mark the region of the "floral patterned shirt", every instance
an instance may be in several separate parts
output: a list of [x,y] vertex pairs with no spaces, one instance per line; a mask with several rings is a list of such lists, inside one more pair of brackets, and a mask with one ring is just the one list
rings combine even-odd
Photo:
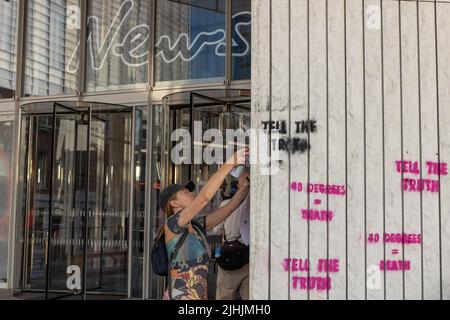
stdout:
[[167,248],[169,260],[178,242],[186,229],[189,232],[183,244],[171,263],[172,300],[208,300],[208,288],[207,284],[209,260],[208,250],[208,244],[205,244],[203,238],[198,232],[202,232],[204,236],[206,232],[206,222],[204,217],[194,220],[196,226],[201,226],[201,230],[198,230],[190,224],[184,228],[180,228],[178,224],[180,213],[178,213],[169,218],[167,222],[168,229],[177,236],[167,244]]

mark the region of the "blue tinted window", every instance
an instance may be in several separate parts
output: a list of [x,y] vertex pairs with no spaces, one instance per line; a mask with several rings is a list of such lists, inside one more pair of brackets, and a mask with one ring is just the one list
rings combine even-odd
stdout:
[[167,81],[190,80],[194,82],[199,80],[223,78],[225,74],[225,43],[226,35],[225,30],[226,20],[224,0],[210,1],[194,1],[187,3],[163,0],[157,0],[156,28],[155,77],[157,82]]
[[232,19],[233,31],[233,38],[232,79],[235,80],[246,80],[251,78],[251,0],[233,0],[233,15]]

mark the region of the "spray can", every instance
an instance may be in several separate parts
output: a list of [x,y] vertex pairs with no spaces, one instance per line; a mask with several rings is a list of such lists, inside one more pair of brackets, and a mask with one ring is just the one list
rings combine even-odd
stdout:
[[244,171],[245,167],[244,165],[241,165],[232,170],[231,175],[232,176],[237,179],[239,179],[240,178]]

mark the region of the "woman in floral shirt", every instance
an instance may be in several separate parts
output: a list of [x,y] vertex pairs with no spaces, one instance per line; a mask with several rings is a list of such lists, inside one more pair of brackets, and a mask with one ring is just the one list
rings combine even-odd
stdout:
[[193,190],[189,186],[173,185],[161,192],[160,203],[168,218],[165,228],[165,239],[170,260],[179,241],[187,234],[178,252],[170,263],[170,286],[165,295],[165,299],[180,300],[207,300],[208,296],[207,284],[209,257],[209,248],[205,236],[207,230],[211,230],[227,219],[239,206],[249,193],[250,184],[247,175],[243,175],[239,181],[239,190],[228,205],[202,218],[198,218],[199,214],[213,198],[226,178],[235,167],[245,163],[245,158],[248,154],[248,149],[239,151],[210,179],[197,196],[194,195]]

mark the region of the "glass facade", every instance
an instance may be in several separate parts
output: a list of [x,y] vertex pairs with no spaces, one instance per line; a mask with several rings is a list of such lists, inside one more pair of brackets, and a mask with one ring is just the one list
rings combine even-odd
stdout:
[[124,1],[116,0],[98,0],[88,1],[87,38],[86,46],[87,58],[86,62],[87,82],[87,91],[104,91],[130,87],[148,82],[148,66],[150,27],[150,1],[128,0]]
[[[190,90],[200,84],[206,88],[220,84],[227,88],[229,80],[250,80],[250,0],[23,0],[0,1],[0,23],[3,31],[0,35],[0,99],[13,98],[17,87],[18,102],[0,101],[0,288],[10,284],[7,273],[8,258],[14,263],[14,287],[23,291],[48,290],[57,298],[71,291],[67,276],[86,265],[87,293],[123,295],[160,299],[165,281],[151,272],[148,257],[154,237],[166,219],[159,207],[158,199],[165,168],[163,161],[164,108],[160,97],[173,92],[172,86],[179,86],[182,91]],[[16,232],[21,253],[18,262],[8,257],[10,213],[12,174],[17,167],[19,187],[12,196],[16,199]],[[14,144],[14,116],[3,117],[2,105],[7,105],[9,113],[17,104],[21,106],[21,127],[18,164],[12,164]],[[82,103],[49,102],[49,96],[67,96],[69,101],[78,95],[82,101],[96,101],[90,125]],[[101,105],[112,102],[128,108],[130,112],[105,111]],[[231,51],[227,51],[227,25],[233,40]],[[17,25],[25,31],[23,35],[17,34]],[[37,107],[24,112],[29,103]],[[152,106],[148,107],[149,92]]]
[[212,80],[225,78],[225,55],[226,27],[225,0],[191,1],[174,1],[158,0],[156,6],[156,13],[155,76],[156,82],[176,81],[183,80],[193,82],[207,79]]
[[246,80],[251,78],[251,0],[232,1],[232,32],[233,36],[232,45],[232,80]]
[[[86,17],[82,17],[81,0],[26,0],[25,28],[23,89],[22,96],[41,96],[76,95],[85,92],[105,92],[119,90],[145,89],[146,85],[171,84],[222,83],[230,74],[230,80],[250,80],[251,50],[251,0],[155,0],[151,1],[129,0],[110,0],[86,1]],[[16,54],[18,7],[18,0],[0,1],[0,22],[3,31],[0,37],[0,98],[13,98],[16,87],[17,58]],[[227,21],[231,21],[231,57],[227,57],[226,51],[227,34],[226,29]],[[85,41],[84,60],[80,55],[82,47],[79,41]],[[79,39],[84,27],[86,39]],[[153,31],[155,36],[151,42]],[[84,87],[78,88],[82,82]],[[82,74],[84,79],[78,79]]]
[[80,32],[79,27],[79,0],[27,0],[26,39],[24,92],[25,96],[41,96],[75,94],[77,90],[78,45]]
[[16,38],[17,0],[10,1],[0,1],[0,27],[2,31],[0,34],[0,99],[5,98],[12,98],[14,95],[16,84]]

